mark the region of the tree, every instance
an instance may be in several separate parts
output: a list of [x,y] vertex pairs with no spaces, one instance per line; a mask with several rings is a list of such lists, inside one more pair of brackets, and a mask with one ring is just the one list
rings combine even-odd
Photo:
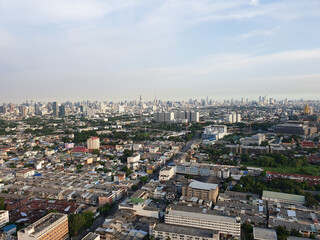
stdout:
[[124,152],[123,152],[126,157],[130,157],[134,154],[133,153],[131,150],[125,149]]
[[71,214],[69,218],[69,230],[70,236],[75,236],[82,230],[84,225],[85,225],[85,218],[80,214]]
[[144,184],[145,183],[148,181],[148,176],[145,176],[140,178],[140,182]]
[[100,150],[98,149],[93,149],[92,152],[92,154],[99,155],[100,154]]
[[2,198],[0,198],[0,210],[5,210],[6,208],[4,201],[4,199]]
[[286,230],[286,227],[282,226],[278,226],[276,230],[277,234],[278,240],[286,240],[287,238],[287,236],[288,238],[290,234],[288,230]]
[[84,216],[85,222],[85,228],[91,227],[92,223],[93,225],[94,219],[94,213],[93,213],[89,211],[86,211],[82,213],[83,218]]

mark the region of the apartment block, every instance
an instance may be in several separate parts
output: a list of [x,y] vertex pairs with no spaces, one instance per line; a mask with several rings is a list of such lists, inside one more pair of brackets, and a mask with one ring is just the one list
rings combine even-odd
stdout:
[[26,228],[19,231],[17,235],[19,240],[62,240],[67,239],[69,235],[68,228],[68,215],[66,214],[54,213],[50,213],[34,223],[30,225]]
[[216,184],[206,183],[197,181],[193,181],[187,186],[183,186],[182,189],[182,195],[189,198],[193,198],[192,197],[204,200],[209,200],[214,202],[215,204],[219,193],[219,186]]

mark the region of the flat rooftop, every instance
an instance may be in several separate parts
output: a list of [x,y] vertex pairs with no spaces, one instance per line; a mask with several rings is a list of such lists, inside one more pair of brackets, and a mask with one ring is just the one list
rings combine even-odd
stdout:
[[185,217],[202,219],[214,221],[224,222],[233,223],[237,223],[237,221],[236,217],[218,215],[217,213],[211,210],[209,210],[197,207],[192,207],[180,205],[171,205],[171,208],[166,215],[171,216],[178,216]]
[[29,235],[35,235],[39,234],[48,227],[59,220],[63,218],[67,218],[67,214],[53,213],[51,213],[37,221],[21,231],[27,232],[31,232],[30,233]]
[[273,229],[267,229],[263,228],[253,227],[253,231],[254,239],[261,240],[277,240],[277,235],[275,230]]
[[208,230],[201,229],[197,228],[187,227],[174,225],[162,223],[157,223],[154,229],[154,230],[173,233],[179,234],[188,235],[206,238],[213,238],[213,236],[214,234],[218,234],[218,231]]
[[266,191],[264,189],[262,197],[265,198],[270,198],[282,200],[291,202],[295,202],[303,204],[305,203],[305,196],[300,195],[290,194],[278,192]]
[[208,191],[212,190],[216,190],[218,186],[218,184],[206,183],[198,181],[192,181],[189,185],[189,187],[196,189],[204,190],[208,190]]
[[82,240],[95,240],[99,235],[95,233],[91,232],[89,232],[86,236],[81,239]]

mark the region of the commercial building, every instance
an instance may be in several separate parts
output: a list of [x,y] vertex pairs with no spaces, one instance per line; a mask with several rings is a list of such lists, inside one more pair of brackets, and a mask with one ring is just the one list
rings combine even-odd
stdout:
[[215,141],[221,139],[228,134],[227,130],[227,126],[225,125],[213,125],[205,127],[204,131],[202,135],[202,139],[205,140]]
[[1,210],[0,213],[0,227],[2,227],[8,223],[9,221],[9,212],[5,210]]
[[216,184],[206,183],[193,180],[188,186],[183,186],[182,189],[182,195],[189,198],[193,198],[192,197],[204,200],[209,200],[214,202],[215,204],[219,193],[219,186]]
[[257,134],[255,135],[254,135],[250,137],[246,137],[241,139],[240,141],[242,145],[247,146],[260,146],[262,142],[266,140],[266,138],[265,134]]
[[156,239],[165,240],[169,238],[175,240],[173,239],[188,240],[219,240],[219,232],[217,231],[187,227],[168,224],[162,223],[154,223],[149,225],[149,235],[154,237],[154,239]]
[[54,213],[50,213],[44,217],[34,223],[30,225],[26,228],[19,231],[17,235],[19,240],[62,240],[67,239],[69,235],[68,228],[68,215],[66,214]]
[[87,147],[89,150],[100,149],[100,139],[97,137],[92,137],[88,139],[87,142]]
[[171,179],[171,178],[175,176],[175,166],[168,166],[164,167],[160,170],[159,175],[159,181],[167,181]]
[[165,215],[165,223],[170,224],[188,227],[192,227],[196,228],[212,230],[218,231],[220,236],[233,237],[236,239],[240,239],[241,226],[241,222],[239,217],[235,217],[218,215],[211,210],[197,207],[192,207],[172,204],[168,206]]
[[275,230],[273,229],[269,229],[263,228],[253,227],[253,232],[254,240],[277,240],[277,234]]
[[295,135],[300,135],[302,136],[311,135],[317,132],[317,128],[315,127],[309,127],[308,122],[301,121],[303,122],[297,121],[289,121],[286,123],[277,125],[273,127],[273,132],[278,134]]
[[53,114],[54,116],[58,116],[59,114],[59,104],[57,102],[53,102],[52,106]]
[[301,204],[301,205],[305,204],[305,196],[300,195],[290,194],[285,193],[268,191],[264,190],[262,195],[262,199],[264,200],[281,203],[297,204]]

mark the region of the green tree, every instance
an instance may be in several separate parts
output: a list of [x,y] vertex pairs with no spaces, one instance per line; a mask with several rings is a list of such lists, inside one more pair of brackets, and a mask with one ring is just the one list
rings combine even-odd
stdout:
[[5,203],[3,198],[0,198],[0,210],[5,210],[6,208]]

